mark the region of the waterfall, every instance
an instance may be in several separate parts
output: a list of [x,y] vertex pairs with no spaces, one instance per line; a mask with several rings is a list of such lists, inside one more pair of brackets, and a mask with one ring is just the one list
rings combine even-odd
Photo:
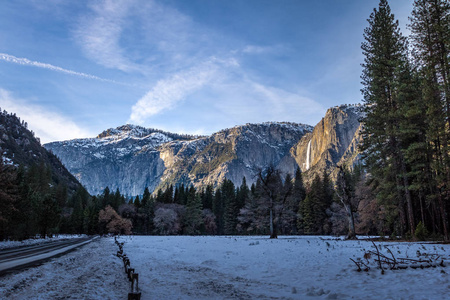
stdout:
[[311,139],[308,144],[307,152],[306,163],[306,169],[307,171],[310,167],[310,160],[311,144]]

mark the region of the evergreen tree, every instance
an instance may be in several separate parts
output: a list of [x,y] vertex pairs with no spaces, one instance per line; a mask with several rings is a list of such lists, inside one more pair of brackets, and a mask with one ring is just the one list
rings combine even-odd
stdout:
[[284,182],[277,211],[278,215],[277,214],[280,232],[283,234],[292,234],[296,232],[296,216],[298,208],[293,197],[293,181],[291,175],[287,172]]
[[158,189],[156,196],[156,197],[155,201],[159,203],[164,203],[164,195],[162,190],[160,189]]
[[250,190],[247,184],[246,177],[244,176],[242,180],[242,182],[239,188],[239,191],[236,196],[237,198],[237,205],[238,211],[243,208],[246,203],[247,203],[250,196]]
[[70,221],[71,233],[75,233],[74,234],[78,233],[83,233],[84,225],[84,218],[85,220],[84,209],[82,203],[81,195],[78,194],[80,193],[76,193],[73,198],[72,203],[73,201],[73,209],[72,213],[70,217]]
[[216,217],[217,233],[217,234],[222,235],[224,234],[224,205],[222,197],[222,193],[220,188],[218,188],[215,192],[213,202],[213,212]]
[[403,86],[401,73],[404,69],[407,61],[406,44],[405,38],[401,35],[398,23],[395,19],[386,0],[381,0],[378,9],[374,9],[368,20],[369,25],[364,31],[364,41],[361,46],[364,56],[362,79],[365,108],[364,126],[362,134],[363,142],[361,147],[366,165],[376,184],[378,195],[389,204],[396,206],[400,214],[400,229],[403,234],[409,224],[409,231],[413,233],[415,226],[413,209],[406,163],[403,152],[407,146],[402,144],[400,123],[403,117],[399,95]]
[[141,206],[141,203],[139,197],[140,196],[136,196],[133,205],[134,203],[134,205],[138,210]]
[[16,202],[18,195],[18,187],[16,181],[16,172],[13,171],[12,167],[4,165],[2,157],[0,157],[0,241],[6,239],[11,233],[10,227],[14,217],[14,212],[18,209],[14,206],[16,206]]
[[291,205],[294,211],[297,212],[293,225],[294,226],[296,226],[297,232],[303,233],[303,230],[301,215],[301,210],[302,204],[305,199],[306,195],[306,191],[304,185],[302,173],[299,167],[297,169],[295,174],[293,190],[291,199]]
[[205,188],[202,194],[202,198],[203,208],[212,210],[213,202],[213,186],[210,184],[208,184]]
[[191,186],[188,196],[186,207],[185,221],[185,225],[184,230],[186,234],[195,235],[200,234],[200,229],[203,224],[202,209],[202,203],[201,199],[200,194],[198,194],[193,186]]
[[421,193],[420,200],[422,222],[426,222],[423,211],[423,194],[427,194],[428,201],[437,208],[438,219],[432,215],[431,224],[440,223],[440,231],[444,233],[445,239],[449,238],[448,225],[448,204],[450,200],[450,168],[449,153],[450,133],[448,129],[450,125],[450,67],[449,63],[450,53],[450,5],[448,1],[438,0],[415,0],[410,25],[414,50],[414,57],[422,78],[422,95],[425,108],[421,108],[426,117],[426,125],[427,160],[422,160],[425,165],[419,178],[413,187]]
[[310,190],[307,194],[301,208],[302,222],[302,228],[306,234],[329,234],[327,210],[330,206],[330,202],[328,198],[327,193],[324,187],[324,182],[318,174],[316,176],[311,184]]
[[173,203],[173,185],[170,185],[163,193],[162,198],[162,202],[168,204]]
[[111,195],[109,187],[106,187],[103,192],[100,198],[101,198],[102,201],[101,206],[103,208],[107,207],[106,206],[111,204]]
[[235,234],[236,230],[238,212],[238,206],[236,201],[235,186],[231,180],[225,179],[221,186],[221,191],[222,201],[224,201],[224,215],[223,219],[224,223],[224,233],[228,235]]

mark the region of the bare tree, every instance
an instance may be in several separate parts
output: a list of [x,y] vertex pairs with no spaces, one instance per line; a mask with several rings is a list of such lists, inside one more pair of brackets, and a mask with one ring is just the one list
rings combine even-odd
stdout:
[[171,208],[159,207],[155,212],[155,216],[153,220],[155,229],[159,234],[168,235],[177,234],[181,228],[180,224],[178,220],[178,216],[175,210]]
[[108,205],[105,209],[99,212],[99,222],[106,232],[116,234],[131,234],[132,224],[130,220],[120,217],[117,213],[112,207]]
[[285,189],[281,177],[281,172],[273,166],[269,166],[266,170],[259,170],[257,176],[261,183],[261,187],[260,208],[268,210],[269,216],[270,238],[278,238],[278,229],[283,213],[286,208],[287,201],[292,192],[292,184],[285,185],[289,187]]
[[352,182],[351,175],[348,170],[339,165],[339,170],[337,179],[336,184],[336,193],[335,193],[337,197],[344,207],[347,215],[348,221],[348,232],[347,239],[356,239],[355,225],[354,218],[352,203],[354,196],[354,190]]

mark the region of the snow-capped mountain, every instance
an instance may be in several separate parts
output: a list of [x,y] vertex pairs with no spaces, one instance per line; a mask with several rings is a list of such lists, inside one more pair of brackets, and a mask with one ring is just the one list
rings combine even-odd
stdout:
[[[324,119],[315,127],[299,123],[271,122],[256,124],[248,124],[222,130],[209,136],[196,136],[180,135],[132,125],[126,125],[104,131],[95,138],[71,140],[46,144],[46,148],[56,154],[70,171],[75,175],[91,194],[99,194],[108,186],[111,190],[119,189],[123,193],[131,196],[142,194],[145,186],[152,190],[178,184],[192,184],[197,187],[209,184],[218,185],[226,178],[231,180],[236,184],[240,184],[244,175],[249,185],[256,180],[255,174],[269,165],[279,168],[282,172],[293,174],[298,166],[307,174],[319,171],[323,166],[327,167],[342,162],[341,158],[351,156],[357,147],[350,148],[350,144],[357,132],[360,114],[357,107],[349,106],[341,106],[329,109]],[[310,144],[308,157],[306,152]],[[308,168],[305,163],[308,158]]]
[[146,186],[153,189],[159,185],[159,178],[164,170],[164,165],[159,156],[158,147],[171,141],[193,139],[193,136],[173,134],[158,130],[131,125],[126,125],[106,130],[101,133],[95,138],[77,139],[46,144],[45,147],[61,158],[66,166],[83,184],[91,194],[98,194],[107,187],[114,190],[119,188],[121,192],[130,195],[141,194]]

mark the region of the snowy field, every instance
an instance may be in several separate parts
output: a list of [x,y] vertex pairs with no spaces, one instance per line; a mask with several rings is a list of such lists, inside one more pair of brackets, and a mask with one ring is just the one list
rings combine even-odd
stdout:
[[[124,251],[130,259],[132,267],[139,273],[143,299],[444,299],[450,297],[450,286],[449,267],[387,271],[383,276],[375,266],[368,272],[356,272],[356,266],[349,258],[362,258],[366,250],[374,249],[370,241],[344,241],[321,237],[281,237],[277,240],[271,240],[266,237],[137,237],[120,237],[124,243]],[[417,257],[417,251],[429,253],[440,253],[449,261],[450,245],[417,244],[402,242],[381,244],[390,248],[394,255],[400,257]]]
[[[421,269],[387,270],[383,276],[373,263],[369,272],[356,272],[356,265],[348,258],[362,258],[366,250],[374,250],[371,241],[345,241],[324,237],[281,237],[277,240],[271,240],[266,237],[238,237],[134,236],[118,238],[124,243],[124,251],[130,259],[131,265],[139,275],[139,284],[143,299],[447,299],[450,294],[450,267],[441,267]],[[62,257],[57,258],[39,267],[0,277],[0,299],[127,299],[129,283],[123,269],[123,263],[115,254],[118,249],[113,238],[102,238]],[[385,254],[387,246],[396,257],[417,258],[418,253],[439,254],[450,264],[450,245],[425,244],[401,242],[377,243]]]

